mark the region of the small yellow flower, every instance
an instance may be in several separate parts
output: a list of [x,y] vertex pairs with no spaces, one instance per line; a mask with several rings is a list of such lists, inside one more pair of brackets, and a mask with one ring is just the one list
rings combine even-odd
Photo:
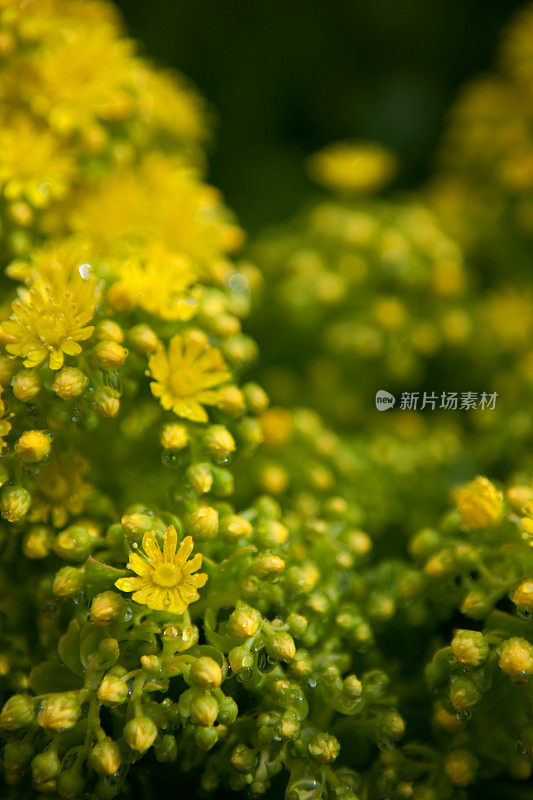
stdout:
[[165,532],[162,553],[154,531],[150,531],[144,534],[142,544],[144,554],[130,553],[128,567],[140,577],[122,578],[114,583],[120,591],[133,592],[132,598],[135,602],[145,605],[154,610],[160,610],[180,614],[184,612],[190,604],[199,599],[198,589],[205,585],[208,576],[204,573],[192,574],[200,568],[202,561],[202,555],[198,553],[189,561],[193,548],[193,538],[187,535],[182,541],[176,553],[177,535],[175,528],[171,524]]
[[207,338],[201,331],[190,330],[182,334],[175,335],[170,342],[168,353],[162,350],[152,355],[149,360],[149,374],[154,380],[151,384],[152,393],[159,398],[162,406],[168,410],[172,409],[178,416],[197,422],[207,422],[208,416],[202,405],[217,405],[221,399],[219,387],[230,379],[231,375],[218,349],[209,345]]
[[97,300],[96,280],[90,275],[77,271],[68,277],[61,271],[57,269],[49,279],[37,279],[29,290],[20,290],[20,297],[12,303],[12,315],[2,326],[3,331],[10,338],[5,350],[14,355],[25,358],[24,365],[30,368],[35,367],[49,357],[50,368],[56,370],[63,366],[65,355],[78,355],[82,350],[79,342],[87,339],[92,335],[93,327],[88,325],[93,316]]
[[396,159],[389,151],[374,143],[361,143],[339,142],[330,145],[312,156],[309,161],[309,170],[314,180],[327,188],[344,193],[356,194],[370,192],[380,188],[391,179],[396,171]]
[[456,501],[463,525],[468,528],[477,529],[487,527],[499,521],[503,511],[503,496],[488,479],[482,476],[478,476],[474,480],[458,489],[455,494]]

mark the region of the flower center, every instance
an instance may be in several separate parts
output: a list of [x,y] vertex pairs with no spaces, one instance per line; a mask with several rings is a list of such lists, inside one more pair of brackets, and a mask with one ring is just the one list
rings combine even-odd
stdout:
[[154,584],[164,587],[172,587],[178,584],[182,575],[181,570],[176,565],[169,563],[159,564],[154,570],[153,577]]

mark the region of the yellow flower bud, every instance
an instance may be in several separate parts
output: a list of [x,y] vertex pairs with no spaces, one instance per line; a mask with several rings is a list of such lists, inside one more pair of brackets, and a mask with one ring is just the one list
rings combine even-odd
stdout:
[[56,597],[70,597],[76,595],[83,589],[84,583],[84,577],[83,570],[73,567],[68,566],[59,570],[55,575],[52,587],[52,591]]
[[128,354],[128,350],[121,345],[113,341],[100,341],[95,346],[92,351],[95,363],[100,369],[107,370],[114,370],[120,368],[124,363]]
[[353,530],[345,534],[345,539],[347,544],[354,553],[359,556],[364,556],[371,550],[373,545],[372,540],[368,534],[359,530]]
[[38,373],[30,369],[24,369],[14,375],[12,379],[12,388],[14,396],[21,402],[30,402],[39,393],[41,386],[41,382]]
[[478,529],[493,525],[501,518],[503,510],[503,499],[502,494],[486,477],[478,476],[474,480],[458,489],[455,495],[462,522],[466,528]]
[[141,323],[130,329],[128,333],[128,340],[134,350],[143,355],[150,355],[160,346],[160,342],[154,331],[147,325]]
[[192,489],[198,494],[204,494],[209,492],[213,485],[213,476],[211,468],[208,464],[193,464],[186,470],[186,478]]
[[52,386],[52,390],[62,399],[66,401],[79,397],[84,392],[87,387],[89,382],[87,376],[79,369],[71,367],[65,367],[59,371]]
[[253,529],[251,523],[243,517],[238,515],[230,514],[223,517],[220,521],[220,533],[223,538],[230,541],[234,541],[242,537],[247,537],[251,535]]
[[17,486],[5,487],[2,492],[0,500],[0,509],[2,518],[12,523],[17,522],[24,517],[29,510],[31,503],[31,497],[28,491],[21,487]]
[[236,386],[230,383],[229,385],[221,387],[217,390],[217,407],[234,418],[244,413],[245,409],[245,403],[243,395],[240,389]]
[[254,635],[258,631],[261,618],[260,612],[248,606],[242,604],[232,612],[228,620],[228,629],[231,635],[240,638],[244,639]]
[[476,775],[478,765],[478,761],[473,754],[466,750],[461,749],[457,749],[451,751],[447,756],[444,763],[444,769],[447,775],[454,786],[465,787],[472,783]]
[[183,424],[179,423],[172,423],[164,426],[161,436],[161,445],[166,450],[182,450],[188,443],[189,439],[187,427]]
[[49,732],[60,732],[68,729],[74,726],[78,719],[81,711],[79,697],[73,693],[65,693],[48,695],[42,703],[37,717],[37,721],[39,725]]
[[287,471],[279,465],[275,464],[268,464],[261,469],[259,475],[259,480],[261,489],[269,494],[276,495],[282,494],[287,488],[290,481],[290,477]]
[[219,709],[216,699],[210,695],[201,695],[194,698],[191,703],[190,710],[191,720],[195,723],[204,727],[210,727],[215,723]]
[[457,630],[451,643],[452,653],[457,662],[467,667],[477,667],[486,661],[489,655],[489,646],[483,634],[477,631],[465,630]]
[[275,731],[278,737],[283,740],[287,740],[294,739],[299,732],[300,724],[294,711],[286,711],[277,722],[275,726]]
[[533,611],[533,580],[524,580],[511,594],[511,601],[520,608],[529,611]]
[[117,393],[111,389],[107,388],[102,388],[95,391],[93,398],[93,406],[96,412],[100,417],[107,418],[112,418],[118,415],[120,405],[120,400]]
[[250,573],[260,578],[264,578],[274,576],[279,574],[285,569],[285,561],[276,555],[266,554],[255,559],[250,567]]
[[266,446],[272,448],[278,448],[287,443],[292,435],[294,425],[292,414],[284,409],[278,407],[274,407],[267,410],[261,415],[260,420]]
[[458,714],[450,713],[440,704],[436,706],[433,715],[433,720],[435,725],[439,728],[448,733],[453,733],[462,727],[463,723],[457,715]]
[[243,392],[246,405],[249,411],[254,414],[260,414],[267,409],[269,402],[268,396],[262,387],[255,383],[247,383],[243,388]]
[[99,626],[108,624],[117,618],[123,611],[125,607],[125,602],[121,595],[113,591],[106,591],[95,596],[91,605],[91,620],[94,624]]
[[506,497],[508,501],[514,508],[517,512],[522,512],[525,506],[533,501],[533,488],[528,486],[513,486],[506,491]]
[[287,662],[293,660],[296,650],[295,644],[291,635],[285,631],[279,631],[271,637],[267,639],[266,648],[270,656],[278,660]]
[[203,441],[204,445],[212,457],[218,460],[226,460],[229,456],[236,448],[235,441],[230,433],[224,425],[212,425],[206,431],[203,437]]
[[185,525],[186,531],[194,537],[201,540],[214,538],[217,535],[219,522],[218,513],[213,507],[204,506],[197,509],[185,517]]
[[157,737],[158,731],[157,726],[151,718],[147,717],[139,717],[130,720],[125,726],[123,732],[124,738],[129,747],[141,753],[143,753],[151,747]]
[[97,339],[105,341],[106,340],[121,344],[124,338],[124,334],[122,328],[114,320],[108,319],[100,321],[96,326],[94,334]]
[[533,646],[525,639],[518,637],[513,637],[503,642],[500,653],[499,662],[500,668],[514,681],[522,681],[528,678],[533,672]]
[[41,461],[49,455],[51,450],[51,437],[47,432],[36,430],[31,430],[24,433],[19,439],[14,447],[15,451],[19,454],[22,460],[29,463],[37,463]]
[[39,559],[47,557],[51,551],[54,538],[53,532],[48,528],[44,526],[39,526],[31,529],[26,535],[23,540],[22,547],[23,552],[26,557],[32,559]]
[[107,674],[102,680],[98,688],[97,695],[99,700],[105,705],[110,707],[121,704],[126,701],[129,695],[129,687],[120,677],[112,674]]
[[199,688],[208,689],[213,689],[219,687],[222,682],[222,671],[220,666],[214,659],[207,657],[200,657],[194,661],[190,671],[189,677],[193,685]]

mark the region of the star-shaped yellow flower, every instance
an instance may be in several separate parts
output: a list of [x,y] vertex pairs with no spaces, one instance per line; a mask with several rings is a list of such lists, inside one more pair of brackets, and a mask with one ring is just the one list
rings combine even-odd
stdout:
[[192,574],[200,568],[202,561],[202,555],[198,553],[189,560],[193,547],[193,539],[189,535],[183,539],[177,551],[177,535],[175,527],[170,525],[164,535],[163,552],[160,548],[154,530],[144,534],[142,545],[144,553],[130,552],[128,567],[140,577],[121,578],[114,583],[119,590],[133,593],[132,598],[135,602],[145,605],[152,609],[181,614],[187,609],[188,605],[199,599],[198,589],[205,585],[208,577],[205,573]]

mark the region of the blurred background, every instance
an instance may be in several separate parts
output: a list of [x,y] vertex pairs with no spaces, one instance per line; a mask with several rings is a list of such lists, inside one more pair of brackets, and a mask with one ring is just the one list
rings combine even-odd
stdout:
[[178,68],[193,79],[214,110],[216,122],[210,162],[210,180],[221,188],[249,234],[270,223],[284,220],[309,196],[310,186],[303,165],[304,157],[331,140],[355,137],[369,138],[390,146],[399,154],[403,168],[397,182],[401,188],[415,185],[427,174],[446,112],[458,88],[469,77],[491,67],[500,29],[522,2],[513,0],[259,0],[118,0],[131,34],[143,44],[146,54],[162,64]]

